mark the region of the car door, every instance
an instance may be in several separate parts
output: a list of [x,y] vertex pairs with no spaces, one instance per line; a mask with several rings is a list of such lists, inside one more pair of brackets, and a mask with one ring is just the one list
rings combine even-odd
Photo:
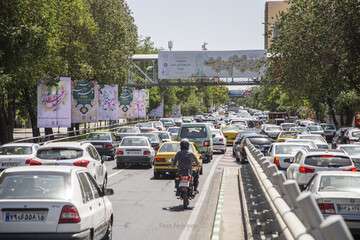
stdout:
[[108,223],[106,217],[106,207],[102,196],[103,194],[94,178],[88,173],[86,173],[87,179],[91,186],[93,195],[94,196],[93,203],[93,213],[95,217],[94,217],[93,221],[94,235],[93,239],[95,240],[102,239],[106,233]]
[[93,158],[94,163],[93,167],[94,166],[95,177],[94,177],[99,186],[103,184],[105,175],[104,172],[104,167],[100,156],[95,148],[96,147],[90,146],[88,148],[90,156]]
[[93,192],[90,183],[87,178],[85,172],[78,172],[77,175],[81,191],[82,198],[83,200],[83,206],[82,206],[80,211],[82,222],[86,224],[85,228],[93,228],[94,224],[93,222],[95,217],[94,210],[93,212],[94,206],[94,201],[93,203],[94,197]]

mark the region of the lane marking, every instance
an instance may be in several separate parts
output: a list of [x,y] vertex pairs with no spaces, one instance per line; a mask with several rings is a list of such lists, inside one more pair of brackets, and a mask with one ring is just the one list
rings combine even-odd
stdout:
[[223,209],[224,205],[224,193],[225,179],[224,181],[225,175],[225,171],[227,171],[227,168],[224,168],[223,171],[221,181],[220,189],[220,193],[218,199],[214,223],[212,231],[211,240],[216,240],[220,239],[221,228],[222,216]]
[[116,172],[109,175],[108,178],[109,179],[114,176],[115,176],[124,171],[124,169],[122,170],[120,170]]
[[195,204],[195,205],[186,225],[179,238],[179,240],[186,240],[190,239],[192,232],[193,229],[196,222],[202,206],[210,186],[211,181],[214,174],[217,166],[220,160],[223,156],[224,155],[218,157],[213,164],[202,189],[198,200]]

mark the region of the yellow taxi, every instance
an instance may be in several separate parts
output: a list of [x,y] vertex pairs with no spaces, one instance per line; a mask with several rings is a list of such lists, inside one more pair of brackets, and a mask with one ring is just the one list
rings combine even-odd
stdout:
[[286,142],[286,140],[291,139],[295,139],[297,137],[298,133],[297,131],[282,131],[278,136],[276,141],[279,142]]
[[230,125],[222,128],[221,130],[227,141],[227,145],[233,145],[233,143],[235,140],[237,135],[243,128],[241,126],[237,125]]
[[[177,167],[172,165],[172,160],[175,156],[178,151],[180,151],[180,142],[178,141],[169,141],[171,142],[166,142],[162,144],[156,154],[154,161],[154,178],[156,179],[160,178],[162,174],[170,174],[175,175],[177,171]],[[201,175],[203,170],[202,165],[202,159],[201,155],[196,148],[196,147],[191,141],[189,151],[193,152],[195,156],[196,156],[200,163],[200,166],[193,166],[193,171],[199,171],[200,175]]]

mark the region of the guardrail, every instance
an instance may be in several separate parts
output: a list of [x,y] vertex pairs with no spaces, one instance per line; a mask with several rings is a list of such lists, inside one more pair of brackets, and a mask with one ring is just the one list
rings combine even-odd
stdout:
[[280,234],[284,239],[299,240],[354,240],[343,218],[339,215],[334,215],[324,219],[313,195],[307,192],[301,192],[297,183],[293,180],[286,180],[284,173],[278,170],[275,164],[271,163],[248,139],[245,148],[247,154],[249,163],[258,180],[267,200],[271,207],[282,230]]

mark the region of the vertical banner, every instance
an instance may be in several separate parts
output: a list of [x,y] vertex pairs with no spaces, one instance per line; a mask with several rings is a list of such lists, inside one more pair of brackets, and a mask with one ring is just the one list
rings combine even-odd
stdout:
[[120,95],[119,96],[119,106],[120,118],[132,119],[137,118],[146,118],[147,109],[149,105],[149,94],[148,90],[138,90],[130,88],[123,88]]
[[119,118],[118,97],[118,85],[103,85],[99,87],[99,91],[98,112],[98,120],[118,120]]
[[97,120],[98,95],[99,94],[98,87],[95,81],[83,80],[73,81],[72,94],[72,123],[79,123],[96,122]]
[[71,77],[60,77],[60,80],[56,84],[52,85],[48,85],[42,82],[38,84],[37,91],[37,124],[39,128],[67,127],[71,126]]

